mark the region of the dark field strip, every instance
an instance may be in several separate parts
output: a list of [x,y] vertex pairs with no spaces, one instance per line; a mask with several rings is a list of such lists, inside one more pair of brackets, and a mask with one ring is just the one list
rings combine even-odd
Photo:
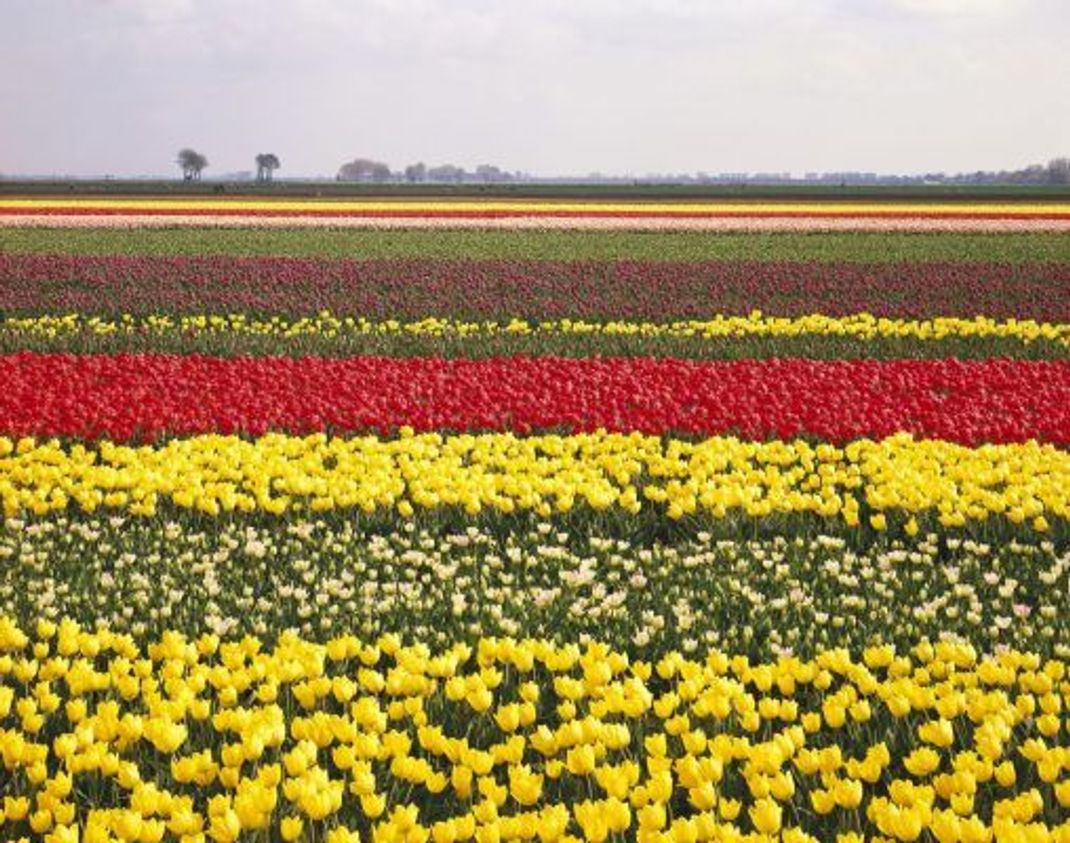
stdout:
[[143,353],[200,354],[225,357],[238,356],[346,357],[360,355],[407,357],[481,358],[518,356],[678,358],[696,360],[732,360],[801,357],[820,360],[866,359],[881,360],[910,359],[983,359],[997,357],[1026,360],[1070,360],[1070,346],[1052,339],[1023,340],[1005,336],[925,338],[901,337],[850,337],[812,334],[797,336],[696,337],[552,333],[478,335],[393,333],[383,334],[254,334],[224,330],[185,330],[178,328],[168,331],[131,331],[103,334],[88,330],[47,336],[35,333],[0,329],[0,355],[20,352],[96,354]]
[[872,314],[879,317],[921,319],[937,316],[1013,318],[1059,323],[1070,322],[1070,264],[930,261],[867,262],[775,261],[563,260],[426,258],[353,260],[287,257],[78,255],[0,253],[0,312],[11,314],[75,313],[103,316],[166,314],[249,314],[310,316],[321,312],[379,320],[416,320],[431,316],[475,320],[543,319],[634,320],[710,319],[715,314],[746,315],[755,310],[775,316]]
[[145,197],[177,197],[186,196],[270,199],[275,198],[356,198],[369,200],[434,198],[441,199],[566,199],[659,200],[735,199],[741,202],[776,199],[801,201],[816,199],[833,202],[889,200],[974,202],[984,200],[1006,202],[1060,201],[1070,198],[1070,189],[1060,185],[919,185],[763,184],[749,183],[703,184],[623,184],[449,183],[392,184],[285,180],[262,183],[246,181],[121,180],[19,180],[0,181],[0,196],[82,197],[86,196]]
[[948,233],[767,233],[749,232],[734,234],[693,232],[425,230],[297,229],[32,229],[0,228],[0,252],[36,252],[81,254],[184,255],[258,255],[367,258],[493,258],[559,260],[657,260],[684,261],[707,260],[865,262],[939,261],[1070,262],[1070,237],[1060,233],[972,234]]

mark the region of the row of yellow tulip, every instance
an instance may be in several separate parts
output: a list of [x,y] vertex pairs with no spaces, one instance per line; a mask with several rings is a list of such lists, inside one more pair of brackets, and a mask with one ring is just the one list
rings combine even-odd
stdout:
[[757,518],[779,514],[808,513],[854,526],[865,516],[873,529],[885,530],[893,519],[913,535],[918,529],[917,517],[936,517],[943,526],[959,526],[996,515],[1043,532],[1067,515],[1070,504],[1070,452],[1034,442],[971,448],[937,440],[915,440],[902,433],[880,441],[861,439],[842,447],[803,441],[752,442],[726,437],[689,441],[632,433],[518,436],[513,434],[418,434],[403,427],[397,438],[266,435],[254,440],[213,434],[173,440],[154,446],[120,446],[106,441],[90,445],[0,437],[0,500],[7,516],[63,511],[73,504],[87,511],[107,508],[151,516],[162,501],[213,515],[233,511],[392,510],[407,518],[418,510],[457,506],[472,515],[486,509],[507,513],[525,509],[545,515],[581,507],[597,510],[622,509],[633,514],[656,504],[670,517],[744,515]]
[[469,321],[435,317],[412,321],[374,321],[361,317],[339,316],[325,311],[313,316],[298,318],[281,316],[261,318],[240,314],[97,317],[75,314],[10,317],[0,321],[0,331],[50,338],[82,333],[105,336],[116,334],[234,334],[286,337],[309,336],[333,337],[355,335],[405,335],[476,338],[506,335],[592,335],[636,337],[717,339],[751,337],[834,337],[864,339],[942,340],[952,338],[1006,338],[1025,342],[1048,341],[1070,346],[1070,325],[1011,319],[940,317],[925,320],[884,318],[862,313],[841,318],[817,314],[798,317],[772,317],[756,311],[746,316],[717,315],[706,320],[679,320],[665,323],[615,320],[604,322],[571,319],[536,321],[517,319],[505,321]]
[[634,661],[602,644],[556,646],[544,642],[489,639],[436,652],[386,635],[371,643],[344,634],[319,645],[285,632],[272,647],[252,637],[226,642],[210,634],[191,640],[174,631],[142,649],[128,636],[41,621],[30,634],[0,617],[0,753],[7,775],[0,814],[0,832],[8,841],[30,832],[51,841],[99,841],[235,841],[246,831],[293,841],[316,829],[318,839],[395,841],[604,840],[620,833],[641,841],[894,839],[1070,841],[1070,751],[1065,745],[1070,687],[1066,662],[1015,651],[982,658],[969,644],[922,641],[908,652],[872,645],[856,660],[840,649],[763,664],[713,650],[696,659],[672,651],[654,662]]

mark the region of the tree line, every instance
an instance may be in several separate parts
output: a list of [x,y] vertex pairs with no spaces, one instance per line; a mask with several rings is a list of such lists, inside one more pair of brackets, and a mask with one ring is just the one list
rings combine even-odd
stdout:
[[[842,173],[808,174],[804,179],[794,178],[789,174],[738,174],[711,176],[704,173],[696,174],[661,175],[652,180],[667,183],[717,183],[728,182],[781,183],[785,184],[807,182],[829,183],[920,184],[928,183],[945,184],[1070,185],[1070,157],[1053,158],[1047,165],[1037,164],[1018,170],[982,171],[955,174],[931,173],[915,175],[882,175],[874,173]],[[342,165],[336,177],[336,181],[386,183],[393,182],[424,183],[496,183],[532,181],[531,177],[519,172],[512,173],[490,165],[479,165],[472,171],[450,164],[429,167],[422,162],[410,165],[399,171],[393,171],[386,163],[366,158],[357,158]],[[632,181],[633,177],[619,177],[593,174],[574,180],[594,183]]]
[[[907,184],[922,183],[947,184],[1070,185],[1070,157],[1060,157],[1051,160],[1047,165],[1036,164],[1017,170],[981,171],[954,174],[930,173],[911,176],[864,173],[842,173],[808,174],[802,181],[784,173],[769,181],[780,183],[793,183],[798,181],[887,184]],[[393,171],[387,163],[367,158],[356,158],[340,166],[336,176],[336,181],[375,183],[503,183],[532,180],[521,172],[513,173],[492,165],[480,164],[472,172],[450,163],[430,167],[423,162],[411,164],[398,171]],[[185,181],[199,181],[203,170],[209,166],[208,157],[190,147],[178,152],[177,161]],[[272,182],[274,171],[282,165],[275,153],[260,153],[255,156],[257,182]],[[717,183],[728,178],[702,174],[661,177],[660,181],[688,183]],[[760,175],[732,174],[731,181],[766,181]],[[582,181],[617,181],[613,177],[592,176]]]
[[[424,182],[457,183],[475,181],[489,183],[499,183],[522,179],[522,174],[507,172],[496,166],[483,164],[470,171],[456,165],[446,164],[429,167],[422,162],[409,165],[401,171],[395,172],[385,163],[365,158],[357,158],[341,166],[336,177],[337,181],[373,182],[377,183],[398,182],[420,183]],[[184,181],[199,181],[209,162],[205,155],[191,148],[183,148],[178,154],[176,163],[180,166]],[[262,182],[272,182],[274,171],[281,166],[278,156],[272,153],[263,153],[255,155],[256,180]]]
[[505,171],[496,166],[484,164],[479,165],[472,171],[467,171],[462,167],[451,164],[443,164],[430,167],[423,162],[412,163],[399,171],[393,171],[386,163],[366,158],[357,158],[340,166],[336,177],[336,181],[374,182],[378,183],[397,182],[420,183],[426,182],[449,183],[474,182],[500,183],[523,179],[522,174]]

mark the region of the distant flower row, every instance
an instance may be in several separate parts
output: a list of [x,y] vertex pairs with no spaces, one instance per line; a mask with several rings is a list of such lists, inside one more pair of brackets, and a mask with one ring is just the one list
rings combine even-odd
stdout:
[[595,228],[769,231],[786,230],[1070,231],[1070,203],[1000,203],[760,202],[672,202],[452,201],[399,200],[393,201],[347,201],[155,198],[151,199],[0,199],[0,223],[12,225],[139,226],[164,225],[326,225],[377,227]]
[[946,261],[843,262],[833,254],[823,261],[661,260],[549,260],[422,258],[364,260],[282,257],[18,254],[0,252],[0,310],[35,315],[46,313],[100,315],[189,313],[314,315],[325,309],[339,316],[409,320],[432,316],[468,319],[628,319],[640,321],[707,320],[716,314],[745,315],[758,311],[775,316],[871,314],[876,317],[919,319],[948,316],[1029,319],[1070,324],[1070,262],[1012,264],[980,260]]
[[711,216],[707,217],[617,216],[450,216],[420,215],[414,216],[353,214],[336,216],[297,214],[273,215],[239,213],[219,214],[209,212],[163,214],[138,212],[104,213],[21,212],[13,214],[0,211],[0,225],[11,227],[44,228],[109,228],[124,229],[190,227],[285,229],[294,228],[546,230],[758,232],[960,232],[985,233],[1070,232],[1070,217],[1007,218],[984,216],[928,217],[804,216]]
[[367,336],[390,337],[404,336],[467,339],[473,343],[495,337],[584,337],[717,340],[755,338],[848,338],[861,340],[888,339],[919,341],[986,339],[1015,340],[1025,344],[1042,341],[1070,347],[1070,324],[1039,323],[1034,320],[945,317],[918,320],[878,317],[865,313],[836,318],[818,314],[794,317],[768,317],[757,311],[745,316],[718,315],[710,319],[660,322],[618,320],[594,321],[579,319],[526,320],[522,319],[469,321],[436,317],[407,321],[392,319],[377,321],[322,311],[311,317],[274,316],[248,317],[243,314],[209,314],[86,316],[76,313],[0,318],[0,335],[56,339],[78,335],[94,337],[158,335],[177,338],[253,336],[278,339],[301,337],[328,338]]
[[0,213],[16,215],[21,213],[106,214],[142,213],[151,214],[196,214],[328,215],[477,217],[539,216],[554,217],[633,217],[656,216],[687,218],[797,216],[826,217],[891,217],[1041,219],[1070,218],[1070,203],[1059,201],[1038,202],[856,201],[640,201],[603,201],[459,199],[439,200],[417,199],[343,199],[323,201],[314,199],[204,198],[116,198],[82,197],[78,198],[0,198]]

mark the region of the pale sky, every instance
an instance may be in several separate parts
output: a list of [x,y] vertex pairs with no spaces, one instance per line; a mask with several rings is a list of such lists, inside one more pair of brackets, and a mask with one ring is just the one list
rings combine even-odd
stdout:
[[353,157],[378,158],[397,170],[417,160],[473,167],[481,162],[538,174],[764,171],[855,170],[905,173],[1013,168],[1070,153],[1070,0],[0,0],[0,174],[174,175],[177,149],[191,145],[211,160],[205,177],[252,168],[256,152],[275,152],[283,162],[279,176],[328,175]]

